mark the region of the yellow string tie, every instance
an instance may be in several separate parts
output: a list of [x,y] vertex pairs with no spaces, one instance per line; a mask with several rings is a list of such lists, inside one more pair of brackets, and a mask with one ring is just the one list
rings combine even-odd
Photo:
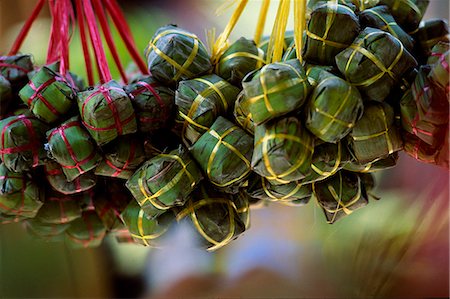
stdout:
[[142,240],[145,246],[149,246],[152,244],[149,244],[147,240],[151,240],[155,239],[159,237],[167,231],[167,228],[160,232],[155,234],[150,234],[146,235],[143,226],[143,219],[145,216],[144,210],[140,209],[138,216],[137,223],[139,235],[132,233],[131,234],[132,237],[135,238]]
[[258,45],[261,39],[264,30],[265,24],[267,18],[267,14],[270,4],[270,0],[263,0],[260,11],[258,22],[256,28],[254,39],[254,43]]

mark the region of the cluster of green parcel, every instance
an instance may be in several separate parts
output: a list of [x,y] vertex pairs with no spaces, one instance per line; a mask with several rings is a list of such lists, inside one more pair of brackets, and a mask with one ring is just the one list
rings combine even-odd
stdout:
[[292,33],[286,32],[284,57],[280,62],[266,63],[267,39],[259,45],[246,38],[238,39],[213,63],[204,45],[195,35],[172,25],[159,28],[145,50],[150,76],[139,76],[126,86],[113,81],[86,88],[77,76],[70,73],[66,76],[59,74],[57,64],[34,68],[30,55],[0,56],[0,131],[0,221],[4,223],[22,221],[29,232],[50,241],[63,240],[77,247],[98,246],[108,232],[121,239],[154,246],[174,222],[185,222],[193,226],[206,248],[213,250],[227,244],[249,227],[249,204],[276,202],[294,206],[306,205],[313,196],[324,212],[327,221],[331,223],[367,204],[374,184],[372,172],[393,167],[401,149],[420,160],[439,165],[448,165],[448,126],[449,60],[448,25],[443,19],[420,22],[429,2],[422,0],[392,0],[370,1],[373,5],[359,6],[360,1],[335,1],[308,1],[309,19],[304,35],[303,64],[297,58]]

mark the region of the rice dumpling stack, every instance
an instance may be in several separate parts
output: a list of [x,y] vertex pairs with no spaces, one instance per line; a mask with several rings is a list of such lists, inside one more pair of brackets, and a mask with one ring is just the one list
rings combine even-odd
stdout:
[[228,49],[221,56],[215,68],[215,73],[227,81],[236,86],[241,86],[241,80],[250,72],[260,68],[265,64],[263,51],[257,47],[254,41],[242,37],[228,47]]
[[360,30],[358,18],[353,11],[348,6],[327,2],[318,7],[311,13],[311,17],[308,22],[306,34],[307,36],[305,46],[303,50],[303,57],[309,62],[325,65],[334,65],[335,61],[335,56],[340,52],[351,45],[353,41],[357,36]]
[[303,68],[298,59],[294,59],[284,62],[273,63],[266,65],[259,70],[254,71],[250,73],[244,78],[242,83],[246,98],[249,103],[249,109],[252,115],[253,122],[258,125],[270,120],[286,114],[300,108],[306,100],[311,89]]
[[130,99],[120,85],[114,81],[110,81],[94,89],[78,93],[78,105],[83,125],[86,127],[92,137],[100,147],[120,136],[137,132],[137,124],[133,106]]
[[356,210],[365,206],[368,204],[368,196],[364,185],[359,174],[346,171],[343,170],[325,180],[319,182],[313,183],[313,191],[316,198],[324,213],[328,223],[332,224],[343,217],[352,213]]
[[248,133],[252,135],[254,135],[255,125],[252,120],[252,116],[249,110],[249,102],[245,96],[245,95],[244,91],[241,91],[238,95],[236,101],[234,105],[234,119],[238,124],[242,128]]
[[177,130],[181,131],[182,138],[186,146],[190,146],[196,142],[200,136],[208,130],[218,116],[226,114],[228,110],[232,107],[239,93],[239,89],[216,75],[212,74],[191,80],[181,81],[176,92],[176,97],[175,101],[178,108],[178,115],[176,120],[177,124]]
[[30,80],[29,83],[20,90],[19,95],[22,100],[37,117],[47,123],[52,123],[56,121],[69,111],[75,101],[76,96],[73,87],[59,74],[44,65]]
[[66,177],[61,166],[57,163],[53,161],[46,161],[44,168],[46,178],[51,187],[58,192],[67,195],[74,194],[86,191],[92,189],[96,184],[97,180],[97,176],[91,172],[85,173],[81,175],[72,181],[68,182]]
[[418,28],[421,21],[429,4],[429,0],[381,0],[379,4],[387,5],[390,9],[390,10],[396,21],[407,33],[411,34]]
[[191,192],[195,189],[200,181],[203,177],[200,170],[186,149],[182,145],[178,149],[174,150],[167,154],[160,154],[144,163],[133,175],[127,182],[126,185],[136,200],[148,215],[153,214],[157,216],[162,214],[169,209],[175,206],[183,206]]
[[210,183],[222,191],[233,193],[238,193],[238,188],[242,186],[251,171],[251,167],[250,163],[252,159],[254,139],[243,130],[226,119],[219,116],[209,130],[204,134],[200,138],[191,148],[191,154],[198,163],[207,177]]
[[189,80],[209,72],[212,68],[210,57],[205,46],[196,35],[179,28],[174,25],[168,25],[158,29],[149,43],[145,51],[145,55],[148,63],[148,69],[153,77],[164,84],[171,86],[182,80]]
[[16,173],[10,170],[2,163],[0,166],[0,212],[2,215],[6,215],[23,218],[31,218],[35,217],[42,205],[44,200],[44,193],[35,182],[33,182],[28,174],[24,173]]
[[359,18],[362,28],[369,27],[376,28],[390,33],[393,36],[400,40],[405,47],[409,52],[413,52],[414,42],[413,38],[400,27],[395,21],[394,17],[392,16],[388,7],[384,5],[380,6],[376,6],[370,9],[366,9],[359,14]]
[[169,125],[173,117],[174,103],[174,92],[170,89],[162,85],[150,76],[146,76],[138,79],[134,82],[124,87],[124,89],[129,96],[135,109],[137,120],[138,128],[141,133],[152,133],[158,130],[169,127]]
[[400,41],[389,33],[368,27],[363,30],[350,47],[339,53],[336,57],[336,62],[340,71],[345,77],[347,81],[360,90],[364,98],[368,100],[383,101],[391,92],[393,88],[403,77],[406,73],[416,67],[417,63],[413,56],[408,52]]
[[361,117],[363,109],[363,102],[360,94],[358,90],[346,81],[323,70],[319,76],[318,84],[314,89],[311,96],[308,100],[305,109],[305,113],[306,117],[305,122],[306,127],[317,137],[325,142],[336,143],[346,136],[353,128],[357,120]]
[[45,133],[48,129],[47,125],[29,114],[20,114],[18,115],[11,116],[0,121],[1,138],[0,151],[0,157],[5,166],[12,171],[17,172],[25,171],[42,164],[43,160],[47,157],[44,149]]
[[5,76],[0,75],[0,116],[6,115],[6,114],[9,110],[10,105],[13,98],[13,95],[10,82],[4,77]]
[[357,122],[350,134],[350,148],[357,160],[361,164],[366,164],[385,157],[403,148],[403,142],[399,131],[394,124],[394,112],[392,107],[385,103],[375,102],[368,102],[365,106],[364,114],[361,119]]
[[83,212],[81,217],[75,220],[70,223],[70,227],[65,231],[66,239],[65,239],[69,246],[76,248],[90,248],[97,247],[102,244],[103,239],[106,234],[106,229],[98,216],[95,211],[89,211],[87,212]]
[[266,178],[273,184],[286,184],[291,182],[298,181],[310,174],[311,170],[310,166],[314,148],[314,139],[310,133],[305,129],[298,118],[292,116],[274,120],[256,127],[255,132],[255,142],[254,151],[251,164],[253,171]]
[[28,77],[27,74],[33,70],[33,64],[31,55],[27,55],[19,54],[20,55],[6,56],[0,56],[0,75],[4,76],[10,83],[14,93],[18,92],[28,81]]
[[214,251],[226,245],[236,238],[245,231],[245,225],[238,214],[237,209],[229,194],[217,192],[214,188],[201,185],[193,194],[189,199],[186,204],[176,215],[178,221],[184,220],[191,225],[198,234],[202,244],[209,251]]
[[143,144],[138,138],[137,136],[127,135],[118,138],[104,147],[103,148],[104,159],[97,166],[95,170],[96,175],[125,179],[129,179],[135,171],[146,159]]
[[91,139],[89,135],[82,126],[77,116],[76,116],[63,123],[58,127],[47,132],[48,148],[49,155],[62,166],[63,171],[68,181],[71,182],[81,175],[95,168],[101,160],[101,158],[94,143]]

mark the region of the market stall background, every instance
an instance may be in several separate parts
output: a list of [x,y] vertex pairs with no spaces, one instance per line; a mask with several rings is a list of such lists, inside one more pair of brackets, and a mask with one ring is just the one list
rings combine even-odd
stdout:
[[[252,210],[251,229],[228,247],[211,254],[197,248],[191,234],[182,227],[169,235],[167,243],[177,244],[160,249],[143,248],[138,245],[120,244],[108,238],[99,249],[71,250],[63,244],[53,243],[47,244],[28,236],[18,223],[0,226],[0,298],[46,297],[98,298],[152,296],[157,297],[185,295],[197,296],[248,297],[346,297],[378,293],[389,296],[424,297],[447,297],[449,288],[449,230],[448,226],[449,174],[447,170],[420,163],[402,153],[397,167],[377,174],[379,185],[375,193],[382,199],[332,225],[326,224],[319,208],[313,200],[305,207],[295,208],[274,204],[262,209]],[[228,19],[231,10],[218,17],[213,12],[223,1],[192,0],[193,1],[121,1],[133,32],[139,50],[143,50],[157,28],[168,23],[176,23],[204,38],[206,29],[216,27],[219,32]],[[7,51],[35,3],[31,0],[0,0],[0,54]],[[33,53],[37,64],[44,62],[50,19],[43,12],[21,50],[26,53]],[[243,36],[252,36],[259,1],[250,1],[250,6],[232,36],[233,39]],[[425,18],[449,18],[449,2],[445,0],[432,0]],[[75,73],[84,74],[80,43],[75,37],[71,51],[72,69]],[[119,43],[118,48],[122,56],[128,58],[124,47]],[[113,76],[118,77],[117,70],[112,69]]]

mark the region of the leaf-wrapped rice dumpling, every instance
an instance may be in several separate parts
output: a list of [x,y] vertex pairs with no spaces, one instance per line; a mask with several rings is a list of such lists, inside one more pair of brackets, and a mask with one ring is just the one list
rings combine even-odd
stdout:
[[156,216],[175,206],[182,206],[203,177],[200,170],[186,149],[182,145],[178,149],[174,150],[167,154],[160,154],[144,163],[133,175],[127,182],[126,185],[134,197],[147,214],[153,214]]
[[81,217],[77,219],[70,223],[70,227],[65,231],[66,241],[71,247],[76,248],[89,248],[98,247],[102,243],[103,239],[106,234],[106,229],[98,216],[95,211],[86,211],[88,212],[83,212]]
[[33,66],[32,59],[31,55],[26,55],[18,54],[20,55],[6,56],[0,56],[0,75],[4,76],[11,84],[13,92],[16,93],[28,82],[28,78],[27,74],[33,70]]
[[265,64],[264,57],[264,53],[261,49],[257,48],[255,42],[242,37],[228,47],[228,49],[221,56],[215,68],[215,73],[227,81],[236,86],[241,86],[242,79],[250,72],[260,68]]
[[0,213],[4,215],[16,216],[22,218],[34,218],[43,204],[44,198],[44,193],[35,182],[33,182],[28,174],[24,173],[16,173],[11,171],[2,163],[0,166]]
[[388,6],[397,23],[409,34],[413,33],[418,27],[424,15],[429,3],[429,0],[381,0],[380,3]]
[[45,200],[44,204],[41,208],[35,218],[42,223],[53,224],[63,224],[71,222],[76,219],[80,217],[82,213],[81,204],[81,197],[74,195],[64,195],[60,193],[50,190],[47,191]]
[[37,117],[45,122],[50,123],[57,121],[62,116],[68,112],[74,103],[76,95],[73,87],[59,74],[44,65],[30,80],[29,83],[20,90],[19,95],[22,100]]
[[433,82],[443,88],[448,95],[450,91],[450,44],[448,43],[439,42],[432,50],[429,58],[427,63],[431,66],[431,70],[428,76]]
[[96,185],[97,179],[96,175],[91,172],[85,173],[81,175],[72,181],[68,182],[66,177],[61,166],[57,163],[53,161],[47,161],[44,166],[45,175],[47,180],[52,188],[60,193],[68,195],[83,192],[92,189]]
[[52,158],[62,166],[64,174],[69,182],[74,180],[81,175],[95,168],[101,160],[101,158],[94,143],[91,139],[89,135],[82,126],[77,116],[76,116],[63,123],[58,127],[47,132],[47,136],[48,142],[47,146],[49,154]]
[[253,148],[254,139],[243,130],[223,117],[219,117],[207,132],[201,136],[199,140],[192,146],[191,153],[194,158],[199,164],[210,182],[222,191],[233,193],[237,193],[239,188],[244,182],[251,171],[250,161],[252,160]]
[[59,242],[64,241],[64,236],[65,238],[64,232],[70,225],[69,223],[59,224],[54,224],[44,223],[40,221],[35,218],[28,220],[24,222],[26,230],[32,235],[41,239],[47,242]]
[[149,43],[145,51],[145,55],[147,59],[149,72],[159,81],[165,84],[172,85],[182,80],[192,79],[210,71],[212,67],[209,55],[204,45],[197,36],[173,25],[168,25],[158,29]]
[[177,126],[176,130],[181,132],[181,136],[186,146],[190,146],[196,142],[200,136],[208,130],[218,116],[226,114],[228,110],[232,107],[239,93],[239,89],[216,75],[213,74],[190,80],[180,82],[176,94],[176,104],[178,108],[177,122]]
[[360,30],[358,18],[350,8],[344,5],[327,2],[318,7],[311,13],[311,17],[308,23],[306,33],[307,37],[303,53],[304,58],[309,62],[326,65],[334,65],[335,61],[335,56],[340,52],[351,45],[353,41],[357,36]]
[[6,167],[12,171],[17,172],[25,171],[42,164],[43,160],[47,157],[44,149],[45,133],[48,129],[47,125],[36,118],[27,114],[20,114],[6,118],[0,121],[1,139],[2,141],[0,145],[0,157]]
[[418,49],[419,54],[426,58],[430,55],[434,46],[440,42],[449,43],[449,27],[447,21],[442,19],[431,19],[423,22],[420,26],[417,32],[414,36],[418,43]]
[[257,126],[255,130],[255,143],[251,166],[254,172],[266,178],[273,184],[286,184],[291,182],[300,180],[310,174],[311,170],[310,166],[314,148],[314,139],[310,133],[305,129],[298,118],[294,117],[287,117],[271,121],[265,124]]
[[234,106],[234,118],[235,120],[240,126],[242,128],[246,131],[252,135],[254,135],[255,125],[252,120],[252,116],[249,109],[249,102],[245,96],[245,95],[244,91],[241,91],[237,97],[237,99]]
[[382,101],[389,95],[395,84],[399,82],[407,72],[416,67],[417,63],[413,56],[407,51],[399,40],[390,34],[386,32],[368,27],[362,31],[360,35],[355,40],[351,46],[340,53],[336,57],[336,62],[340,71],[352,85],[357,87],[367,99],[371,100]]
[[369,102],[365,105],[365,109],[362,118],[358,121],[350,134],[350,149],[360,164],[366,164],[385,157],[403,148],[403,144],[399,130],[394,126],[394,112],[392,107],[385,103],[375,102]]
[[288,61],[269,64],[256,71],[251,72],[244,78],[242,83],[246,98],[249,103],[249,109],[252,115],[252,119],[255,124],[260,124],[293,111],[301,107],[306,100],[311,89],[305,73],[298,59]]

